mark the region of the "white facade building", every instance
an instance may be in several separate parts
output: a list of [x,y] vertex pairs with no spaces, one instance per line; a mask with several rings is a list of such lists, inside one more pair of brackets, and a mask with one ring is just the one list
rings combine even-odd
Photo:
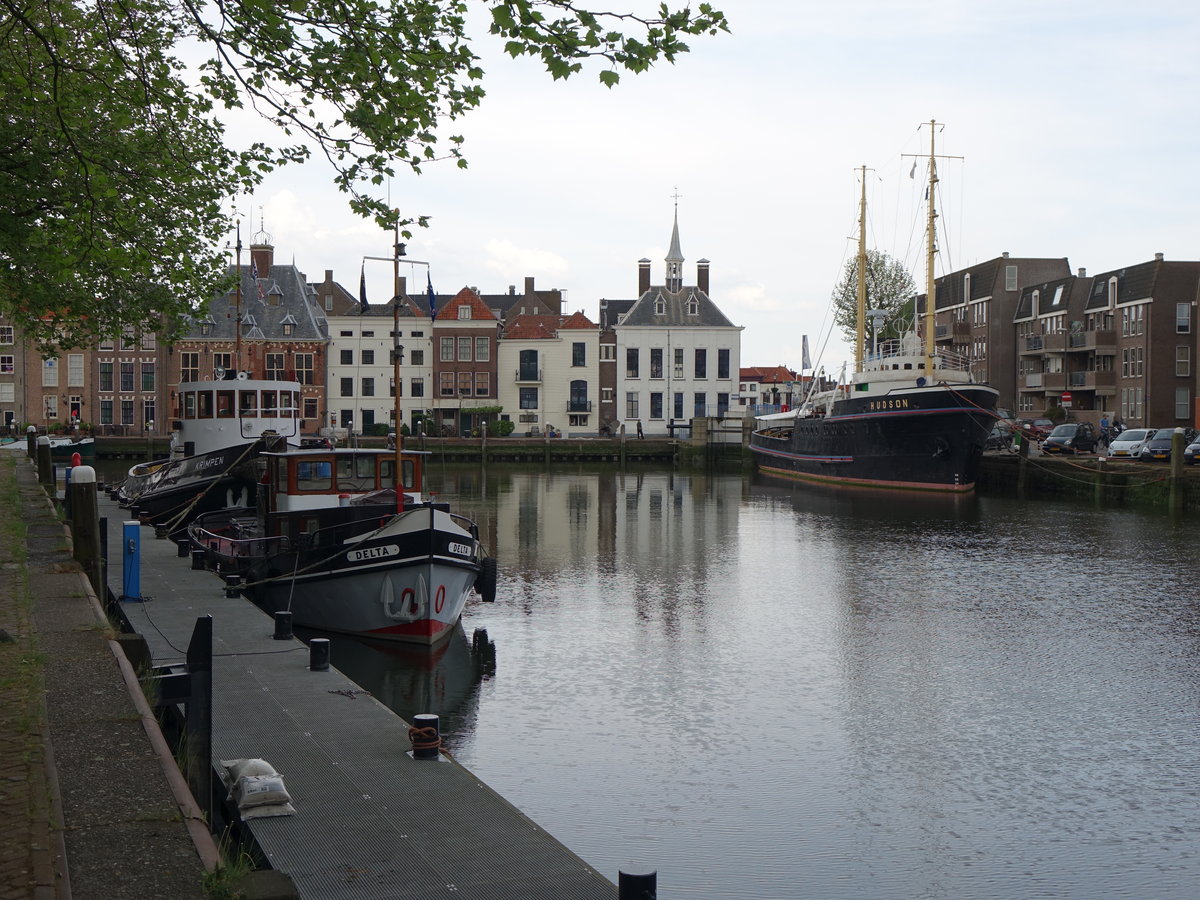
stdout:
[[628,435],[637,435],[640,422],[646,435],[673,435],[677,427],[686,426],[693,417],[724,417],[741,413],[737,403],[739,380],[741,326],[734,326],[709,297],[709,260],[698,260],[696,286],[683,285],[677,211],[666,263],[666,277],[663,285],[650,285],[649,260],[639,261],[639,298],[614,327],[616,338],[616,416]]
[[580,311],[569,316],[519,315],[507,322],[498,345],[498,399],[506,417],[514,422],[514,435],[545,434],[549,428],[565,437],[596,435],[599,427],[599,328]]

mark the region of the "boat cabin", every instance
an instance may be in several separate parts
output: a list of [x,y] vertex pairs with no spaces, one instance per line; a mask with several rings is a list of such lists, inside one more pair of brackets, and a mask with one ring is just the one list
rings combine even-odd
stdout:
[[279,435],[293,446],[298,445],[301,428],[300,402],[301,386],[295,382],[249,379],[242,373],[236,377],[217,380],[180,383],[177,395],[172,443],[175,455],[191,456],[230,446],[252,442],[265,435]]
[[[352,499],[378,491],[397,489],[395,451],[381,449],[315,449],[261,454],[267,465],[263,483],[268,486],[268,511],[272,513],[322,509],[343,505]],[[399,487],[407,503],[421,502],[421,493],[423,453],[404,450],[401,455]]]

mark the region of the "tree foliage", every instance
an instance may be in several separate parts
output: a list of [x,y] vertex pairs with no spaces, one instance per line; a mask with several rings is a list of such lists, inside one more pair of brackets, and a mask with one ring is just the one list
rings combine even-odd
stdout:
[[[483,73],[467,32],[467,0],[221,0],[0,0],[0,83],[5,99],[0,140],[0,310],[45,345],[76,346],[129,326],[157,328],[220,292],[229,276],[221,245],[232,231],[229,197],[253,190],[269,171],[316,155],[324,157],[353,210],[387,228],[425,223],[424,217],[390,210],[378,192],[389,177],[443,158],[465,166],[461,136],[445,132],[446,126],[481,103]],[[570,0],[477,0],[490,14],[490,28],[511,56],[534,55],[555,79],[569,77],[595,59],[602,84],[615,85],[622,70],[636,73],[688,51],[684,38],[728,30],[724,15],[707,4],[672,11],[664,2],[653,16],[585,10]],[[250,107],[275,127],[250,147],[230,147],[220,116],[223,110]]]
[[[877,336],[880,341],[898,337],[912,326],[912,302],[916,292],[916,285],[910,273],[898,260],[881,251],[867,250],[865,268],[867,292],[866,308],[884,310],[887,315]],[[848,342],[853,345],[856,339],[858,273],[856,258],[848,261],[841,279],[833,291],[834,321],[841,329]],[[870,320],[866,333],[869,346],[872,337]]]

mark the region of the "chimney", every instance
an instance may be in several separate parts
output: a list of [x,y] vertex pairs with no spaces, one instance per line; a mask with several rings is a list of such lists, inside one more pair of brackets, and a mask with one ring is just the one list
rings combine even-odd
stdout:
[[638,298],[650,290],[650,270],[651,262],[648,258],[643,258],[638,261]]
[[401,275],[398,279],[397,284],[397,297],[402,297],[407,295],[406,282],[406,276]]
[[535,277],[531,276],[526,276],[524,279],[524,292],[525,296],[532,296],[535,292],[534,284],[535,282]]
[[700,291],[707,295],[709,291],[709,268],[710,262],[706,259],[700,259],[697,263],[697,286]]
[[329,284],[333,282],[333,270],[327,269],[325,273],[324,283]]
[[1008,259],[1010,255],[1008,251],[1004,251],[1002,254],[1002,258],[1007,259]]
[[250,248],[252,263],[257,269],[259,278],[267,278],[273,265],[273,256],[274,246],[264,243],[262,244],[251,244]]
[[1161,252],[1157,252],[1153,255],[1155,260],[1160,262],[1164,260],[1164,254]]
[[1078,270],[1078,277],[1082,279],[1083,278],[1087,277],[1087,272],[1085,267],[1080,267]]

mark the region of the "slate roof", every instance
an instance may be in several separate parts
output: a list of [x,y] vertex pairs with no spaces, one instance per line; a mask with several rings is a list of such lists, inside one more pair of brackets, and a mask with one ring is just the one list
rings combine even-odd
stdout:
[[[625,326],[704,327],[735,327],[707,295],[694,286],[685,286],[677,291],[669,291],[665,286],[653,286],[636,301],[620,325]],[[689,301],[697,300],[697,315],[688,314]],[[656,307],[659,299],[664,301],[663,312],[659,313]]]
[[[276,264],[255,281],[249,265],[240,266],[240,310],[243,323],[242,339],[284,339],[292,341],[319,341],[327,339],[325,319],[316,304],[313,292],[304,275],[293,265]],[[204,311],[187,319],[183,335],[186,339],[225,341],[236,341],[235,321],[238,311],[237,291],[231,289],[228,293],[211,300]],[[286,322],[295,326],[292,334],[285,337],[282,326]],[[209,324],[209,334],[202,334],[200,325]],[[274,299],[277,305],[267,302]]]
[[602,330],[607,330],[618,324],[621,316],[629,311],[637,301],[636,299],[613,300],[602,298],[600,302],[600,326]]
[[1071,302],[1078,296],[1086,296],[1091,287],[1092,279],[1086,277],[1068,276],[1039,284],[1027,286],[1023,288],[1014,313],[1014,321],[1031,318],[1034,314],[1033,294],[1038,291],[1039,299],[1036,312],[1039,316],[1057,313],[1068,313],[1072,308],[1081,309],[1080,304]]

